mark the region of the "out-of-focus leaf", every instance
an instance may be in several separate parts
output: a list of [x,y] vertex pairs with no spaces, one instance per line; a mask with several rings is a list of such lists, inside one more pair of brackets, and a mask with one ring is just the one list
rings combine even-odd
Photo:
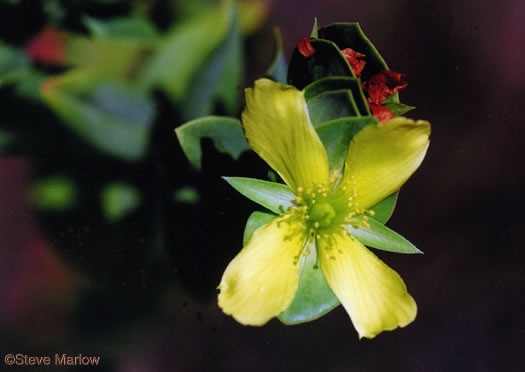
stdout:
[[239,9],[240,17],[240,30],[242,35],[247,36],[251,35],[263,27],[271,12],[269,0],[237,0],[236,2]]
[[396,192],[387,197],[370,209],[374,211],[373,218],[380,223],[384,224],[388,221],[392,214],[395,208],[399,192],[400,191],[396,191]]
[[204,138],[210,138],[213,142],[218,151],[224,152],[230,155],[237,160],[241,153],[250,149],[242,131],[240,121],[234,118],[214,116],[208,116],[191,121],[184,124],[175,129],[179,142],[184,152],[192,164],[196,167],[200,169],[201,165],[202,152],[200,140]]
[[150,60],[139,78],[138,83],[141,89],[148,89],[155,85],[159,85],[168,96],[176,103],[180,103],[186,94],[196,75],[215,50],[225,38],[233,16],[233,6],[231,0],[223,0],[219,6],[204,10],[199,15],[177,24],[168,33],[165,39],[158,44],[159,52]]
[[394,114],[395,117],[400,116],[414,109],[416,107],[405,105],[406,104],[396,103],[395,102],[389,103],[388,102],[383,104]]
[[22,52],[12,48],[5,44],[0,42],[0,88],[5,85],[21,80],[27,73],[30,67],[28,59]]
[[274,45],[273,58],[272,62],[270,66],[266,71],[265,75],[272,80],[284,84],[286,83],[286,74],[287,76],[286,64],[282,50],[282,40],[280,30],[275,26],[273,30],[274,38]]
[[247,221],[244,232],[243,239],[243,245],[247,245],[246,244],[256,230],[269,222],[277,216],[273,213],[258,211],[254,211],[250,216]]
[[291,305],[282,313],[278,317],[284,324],[289,325],[299,324],[317,319],[326,314],[341,303],[339,301],[328,285],[317,262],[317,253],[314,245],[309,254],[303,262],[300,271],[300,277],[298,289]]
[[297,89],[301,90],[313,82],[326,77],[355,77],[349,64],[337,46],[331,41],[319,39],[310,40],[311,46],[315,49],[315,53],[309,57],[303,56],[296,48],[292,55],[288,70],[288,83],[295,86]]
[[322,27],[320,33],[320,37],[325,38],[332,41],[342,50],[349,47],[359,53],[365,54],[365,58],[366,64],[361,74],[361,79],[364,81],[368,80],[371,76],[388,68],[385,62],[377,50],[363,32],[358,23],[336,23]]
[[183,203],[194,205],[198,203],[200,199],[199,193],[198,192],[194,187],[190,186],[185,186],[175,191],[173,197],[174,201],[178,202]]
[[291,199],[292,201],[295,197],[294,193],[286,185],[272,182],[249,178],[239,177],[223,177],[228,183],[244,196],[275,213],[280,214],[292,206]]
[[60,211],[69,209],[73,207],[76,201],[77,197],[76,187],[71,179],[63,176],[54,176],[36,181],[31,188],[31,201],[33,206],[38,209],[48,211]]
[[90,17],[86,17],[82,20],[86,26],[94,37],[98,39],[116,39],[135,40],[139,41],[144,40],[154,40],[158,35],[154,25],[148,20],[141,17],[136,16],[132,17],[127,17],[115,18],[108,20],[103,20]]
[[121,182],[114,182],[107,185],[103,188],[101,197],[103,210],[106,220],[113,222],[120,220],[138,207],[141,202],[141,196],[139,192],[136,188],[129,184]]
[[191,120],[195,118],[212,114],[216,101],[220,101],[223,105],[226,112],[232,115],[236,114],[238,110],[239,97],[241,92],[241,79],[243,74],[242,51],[241,53],[242,44],[238,27],[237,16],[232,16],[229,30],[225,38],[212,54],[205,62],[201,70],[197,72],[183,99],[181,106],[181,116],[183,121]]
[[15,142],[15,137],[9,132],[2,129],[0,129],[0,155],[4,154],[8,151],[10,146]]
[[361,116],[357,107],[351,91],[349,90],[338,90],[334,91],[327,91],[316,96],[307,102],[309,115],[311,121],[314,126],[343,117]]
[[147,151],[155,107],[151,98],[128,87],[99,75],[85,71],[74,71],[58,77],[46,80],[42,85],[42,96],[44,100],[57,114],[70,129],[100,151],[131,161],[141,159]]
[[[391,252],[408,254],[423,253],[406,239],[394,231],[388,228],[373,218],[369,217],[368,222],[370,226],[368,229],[363,226],[356,228],[352,226],[347,227],[351,234],[357,238],[362,243],[370,247]],[[360,220],[356,220],[357,223]]]
[[377,119],[368,115],[367,117],[352,117],[342,118],[324,123],[316,127],[317,132],[326,149],[329,161],[331,171],[341,171],[344,165],[349,144],[354,135],[358,133],[365,126],[378,123]]
[[308,102],[318,95],[328,91],[347,90],[351,90],[353,98],[359,111],[362,116],[367,116],[371,115],[370,109],[369,109],[366,98],[361,88],[361,82],[359,78],[345,77],[329,77],[320,79],[305,87],[304,92],[306,101]]

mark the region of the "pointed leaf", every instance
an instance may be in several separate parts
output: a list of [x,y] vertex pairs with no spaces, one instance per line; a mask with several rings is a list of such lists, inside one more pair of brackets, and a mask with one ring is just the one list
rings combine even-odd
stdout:
[[388,102],[383,104],[385,106],[397,117],[397,116],[401,116],[406,113],[414,109],[416,107],[405,105],[406,104],[396,103],[395,102],[389,103]]
[[368,220],[370,227],[368,229],[363,226],[356,228],[348,225],[347,228],[354,237],[367,246],[391,252],[408,254],[423,253],[405,238],[369,216]]
[[310,254],[304,259],[301,268],[299,286],[292,304],[282,313],[278,317],[285,325],[292,325],[312,321],[326,314],[340,304],[340,302],[329,287],[317,262],[317,253],[315,247],[312,247]]
[[95,38],[106,39],[124,39],[141,41],[139,40],[153,40],[159,35],[153,24],[147,19],[139,16],[114,18],[109,20],[104,20],[85,16],[83,22]]
[[280,214],[285,211],[288,207],[292,206],[291,200],[295,199],[295,196],[288,186],[278,183],[249,178],[239,177],[223,177],[229,184],[246,197],[275,213]]
[[371,115],[370,109],[369,109],[366,98],[362,90],[360,79],[349,77],[329,77],[320,79],[310,84],[304,89],[305,99],[308,102],[318,95],[328,91],[350,90],[361,115],[366,116]]
[[316,16],[314,19],[314,22],[310,36],[312,38],[318,38],[318,22]]
[[341,171],[344,164],[349,144],[354,135],[358,133],[365,126],[378,123],[374,117],[368,116],[366,117],[357,117],[343,118],[324,123],[316,127],[316,130],[327,152],[330,166],[330,171]]
[[268,223],[278,215],[269,212],[255,211],[250,216],[247,221],[244,232],[243,239],[243,245],[245,245],[249,240],[254,232],[259,228]]
[[238,159],[242,152],[250,149],[242,131],[240,122],[238,119],[216,116],[208,116],[193,120],[182,125],[175,129],[179,142],[184,152],[190,161],[195,167],[200,169],[201,165],[202,152],[200,140],[203,138],[210,138],[213,142],[217,150],[231,155],[234,159]]
[[310,41],[311,46],[315,49],[315,53],[309,57],[303,56],[296,48],[292,55],[288,71],[288,83],[300,90],[315,81],[326,77],[335,76],[355,77],[348,62],[336,45],[330,41],[319,39],[314,39]]

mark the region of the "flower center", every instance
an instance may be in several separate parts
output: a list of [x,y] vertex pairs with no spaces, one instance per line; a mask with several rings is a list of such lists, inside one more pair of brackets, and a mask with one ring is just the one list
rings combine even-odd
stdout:
[[314,204],[311,208],[309,212],[310,219],[315,223],[316,221],[319,225],[319,227],[325,227],[329,226],[332,222],[336,215],[335,210],[329,202],[323,202],[318,204]]

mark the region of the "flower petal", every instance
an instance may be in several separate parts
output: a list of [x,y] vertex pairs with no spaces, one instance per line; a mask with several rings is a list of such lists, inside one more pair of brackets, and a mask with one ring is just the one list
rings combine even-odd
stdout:
[[304,234],[298,233],[291,236],[292,231],[299,231],[300,226],[291,224],[282,217],[278,217],[254,232],[251,238],[243,249],[230,263],[226,269],[219,286],[220,292],[218,298],[219,305],[226,314],[231,315],[241,324],[260,326],[287,309],[292,302],[298,287],[299,277],[299,264],[295,264],[295,259],[304,245],[306,240]]
[[255,82],[255,87],[246,89],[246,106],[242,114],[242,122],[246,137],[250,145],[260,157],[264,159],[282,178],[295,193],[300,185],[305,188],[311,187],[316,183],[326,182],[329,172],[326,150],[310,122],[303,93],[292,86],[280,84],[267,79],[260,79]]
[[342,303],[350,317],[360,337],[372,338],[383,331],[406,326],[414,320],[417,312],[417,305],[408,292],[404,283],[399,275],[385,264],[359,242],[346,234],[334,234],[328,238],[322,239],[318,242],[321,251],[320,258],[321,268],[331,288]]
[[360,208],[368,209],[400,188],[416,170],[424,159],[429,144],[430,124],[426,121],[415,121],[400,117],[377,125],[370,125],[362,129],[352,140],[349,146],[345,167],[342,185],[351,182],[356,193],[356,201]]

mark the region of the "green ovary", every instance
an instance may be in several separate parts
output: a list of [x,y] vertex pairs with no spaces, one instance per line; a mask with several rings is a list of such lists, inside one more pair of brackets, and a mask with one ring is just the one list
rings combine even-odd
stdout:
[[314,224],[316,221],[319,225],[319,227],[325,227],[329,226],[332,222],[336,215],[335,209],[333,207],[330,203],[322,202],[324,203],[314,204],[309,211],[309,215]]

